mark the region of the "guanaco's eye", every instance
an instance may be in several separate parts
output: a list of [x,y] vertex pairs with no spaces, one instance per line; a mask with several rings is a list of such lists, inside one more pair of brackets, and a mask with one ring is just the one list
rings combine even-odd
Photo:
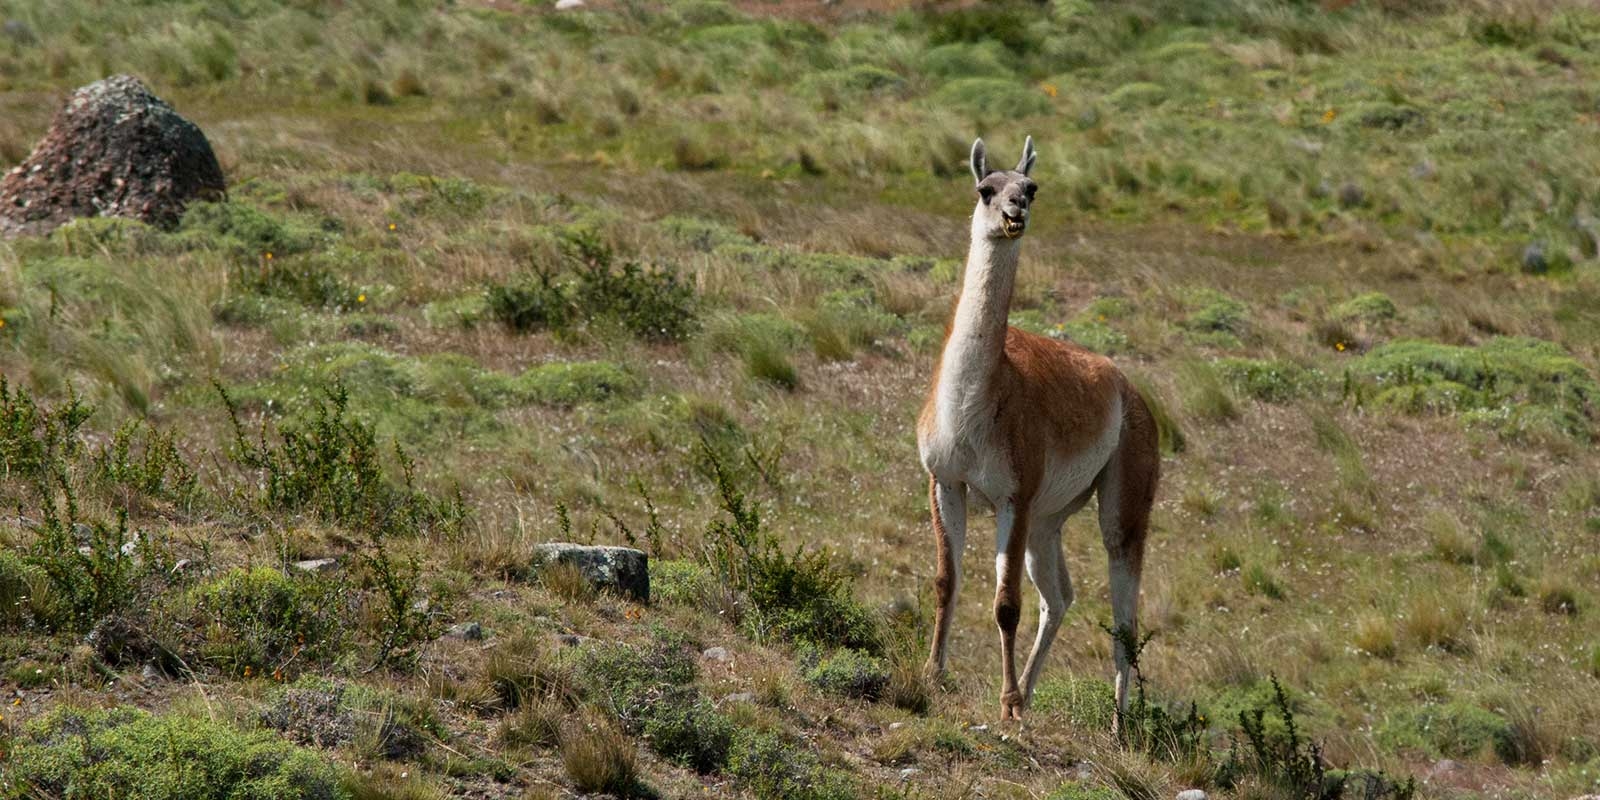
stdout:
[[997,191],[993,186],[984,185],[978,187],[978,192],[982,200],[986,204],[988,204]]
[[1035,197],[1037,190],[1037,184],[1028,184],[1025,189],[1025,195],[1031,200]]

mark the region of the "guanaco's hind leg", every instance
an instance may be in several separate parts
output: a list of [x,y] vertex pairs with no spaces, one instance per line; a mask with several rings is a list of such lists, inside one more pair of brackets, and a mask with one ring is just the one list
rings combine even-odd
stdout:
[[959,591],[961,560],[964,548],[967,516],[965,485],[939,482],[936,478],[930,478],[930,501],[933,528],[937,547],[936,575],[935,579],[936,605],[934,633],[930,655],[924,670],[930,678],[937,679],[943,676],[946,667],[948,638],[955,611],[955,601]]
[[1135,397],[1136,402],[1129,420],[1123,443],[1103,474],[1098,491],[1099,519],[1103,541],[1108,554],[1108,568],[1114,630],[1118,638],[1114,644],[1116,713],[1113,719],[1113,732],[1120,734],[1127,709],[1132,673],[1132,655],[1127,646],[1138,638],[1138,608],[1144,549],[1159,470],[1159,450],[1154,424],[1142,400]]

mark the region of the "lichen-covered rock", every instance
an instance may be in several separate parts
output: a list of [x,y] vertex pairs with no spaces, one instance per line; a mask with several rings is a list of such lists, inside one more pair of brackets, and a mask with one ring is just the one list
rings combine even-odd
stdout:
[[55,116],[47,133],[28,158],[0,179],[0,235],[45,234],[76,217],[116,216],[133,218],[164,227],[176,226],[187,204],[194,199],[220,199],[226,191],[225,180],[215,154],[201,130],[152,93],[135,77],[119,75],[81,87]]
[[597,588],[610,589],[641,603],[649,602],[649,586],[648,557],[644,552],[631,548],[612,546],[588,546],[569,543],[546,543],[535,546],[534,562],[536,569],[551,564],[568,564],[577,568],[584,578]]

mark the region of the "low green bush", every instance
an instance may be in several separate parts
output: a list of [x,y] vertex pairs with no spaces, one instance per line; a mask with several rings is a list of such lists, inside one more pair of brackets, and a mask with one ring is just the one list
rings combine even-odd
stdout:
[[543,405],[568,408],[587,403],[598,403],[618,399],[637,397],[642,389],[642,381],[624,367],[608,361],[588,361],[545,364],[528,370],[515,380],[513,391]]
[[1380,292],[1367,292],[1353,297],[1333,307],[1328,314],[1329,318],[1341,322],[1376,324],[1394,320],[1398,315],[1397,307],[1388,296]]
[[887,665],[880,659],[857,650],[842,648],[824,657],[818,657],[814,654],[802,660],[814,662],[805,670],[805,680],[825,693],[846,697],[870,700],[877,700],[889,685],[890,675]]
[[1511,725],[1503,716],[1461,700],[1394,711],[1377,731],[1377,739],[1388,747],[1417,749],[1439,757],[1462,759],[1509,749],[1512,743]]
[[269,674],[292,661],[299,664],[314,664],[340,653],[343,627],[340,611],[343,604],[342,587],[312,576],[291,577],[270,567],[235,568],[189,590],[186,600],[191,627],[205,638],[197,646],[203,659],[230,674]]
[[775,734],[743,730],[736,736],[731,747],[727,771],[753,796],[775,800],[844,800],[858,796],[848,777],[838,772],[824,768],[810,752]]
[[1313,373],[1287,361],[1238,358],[1224,358],[1216,361],[1214,365],[1219,375],[1241,393],[1264,402],[1278,404],[1288,403],[1312,393],[1316,388],[1316,379]]
[[1500,421],[1510,423],[1515,416],[1542,412],[1560,429],[1572,435],[1589,436],[1594,403],[1600,396],[1600,386],[1584,365],[1555,343],[1524,337],[1495,337],[1477,346],[1456,346],[1417,340],[1402,340],[1381,345],[1350,364],[1345,395],[1412,413],[1445,413],[1489,410],[1507,418]]
[[168,714],[156,715],[132,708],[93,710],[62,707],[29,724],[13,741],[8,765],[0,782],[0,793],[7,797],[132,798],[151,800],[340,800],[348,796],[335,767],[311,752],[286,743],[270,732],[245,732],[209,720]]
[[588,696],[619,721],[628,732],[644,736],[652,749],[664,759],[701,772],[713,772],[725,765],[735,726],[692,686],[697,672],[693,654],[684,644],[670,637],[659,637],[649,645],[606,644],[586,650],[580,658],[578,673]]

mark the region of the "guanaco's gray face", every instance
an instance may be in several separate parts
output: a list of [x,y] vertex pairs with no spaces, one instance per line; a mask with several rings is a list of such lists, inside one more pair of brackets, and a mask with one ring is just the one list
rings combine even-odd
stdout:
[[1014,170],[988,170],[985,146],[981,138],[974,142],[971,157],[971,169],[976,182],[978,201],[974,214],[975,226],[979,228],[990,238],[1016,239],[1022,236],[1027,227],[1031,206],[1038,186],[1028,175],[1036,158],[1031,137],[1028,137],[1020,160]]

